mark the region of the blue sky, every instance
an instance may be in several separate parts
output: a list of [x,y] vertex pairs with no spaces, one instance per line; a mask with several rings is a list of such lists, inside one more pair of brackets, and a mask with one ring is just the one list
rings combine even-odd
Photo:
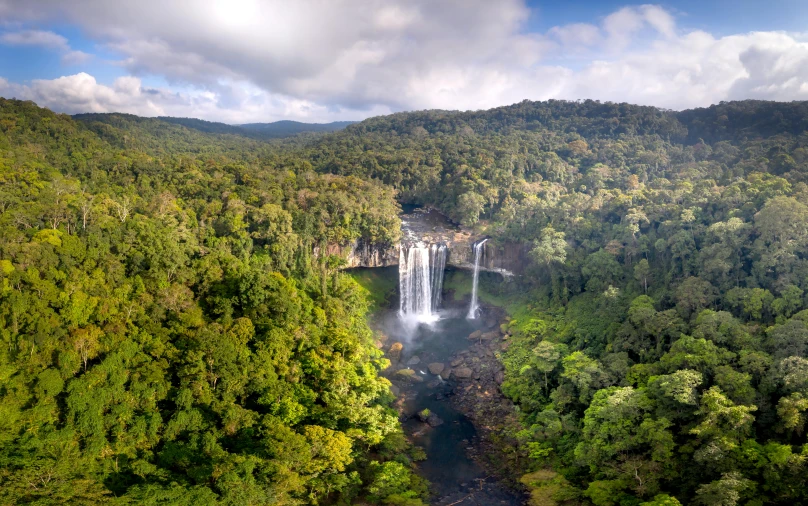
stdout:
[[[702,29],[717,35],[728,35],[753,31],[767,31],[780,30],[801,32],[808,31],[808,3],[804,0],[680,0],[656,3],[671,12],[681,15],[681,24],[693,28]],[[627,5],[641,5],[647,2],[629,2],[613,0],[559,1],[552,2],[531,0],[527,3],[534,12],[529,23],[529,29],[543,31],[557,25],[584,22],[590,22],[594,19],[605,16]]]
[[0,96],[29,99],[63,113],[127,111],[135,114],[189,116],[232,123],[286,119],[325,121],[362,118],[395,111],[430,108],[481,109],[523,100],[596,98],[682,109],[735,99],[808,100],[808,2],[795,0],[685,0],[645,4],[621,1],[447,0],[297,0],[211,0],[201,3],[190,0],[141,0],[137,3],[83,0],[55,3],[49,0],[0,0]]

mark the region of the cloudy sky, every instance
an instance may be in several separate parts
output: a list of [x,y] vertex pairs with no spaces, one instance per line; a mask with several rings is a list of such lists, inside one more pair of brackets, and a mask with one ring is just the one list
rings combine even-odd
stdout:
[[648,4],[603,0],[576,1],[474,0],[147,0],[116,2],[105,0],[0,0],[0,96],[29,99],[59,112],[127,112],[146,116],[171,115],[237,123],[292,119],[304,121],[354,120],[395,111],[421,109],[483,109],[524,100],[595,98],[683,109],[736,99],[808,100],[808,0],[687,0]]

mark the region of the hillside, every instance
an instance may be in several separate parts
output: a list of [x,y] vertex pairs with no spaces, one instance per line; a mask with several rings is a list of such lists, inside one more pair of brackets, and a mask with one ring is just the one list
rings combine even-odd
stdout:
[[[422,204],[439,209],[477,237],[487,237],[486,249],[522,248],[527,252],[521,272],[508,283],[493,275],[480,278],[480,300],[509,313],[510,320],[498,329],[506,343],[490,355],[505,367],[499,391],[518,407],[518,431],[487,421],[507,452],[490,459],[519,467],[499,471],[524,478],[538,502],[569,505],[804,504],[808,496],[808,103],[741,101],[678,112],[642,106],[584,101],[525,102],[481,112],[422,111],[372,118],[323,135],[266,140],[214,124],[110,114],[66,117],[25,102],[1,100],[0,109],[0,333],[6,344],[0,352],[0,496],[6,504],[62,497],[64,502],[177,502],[289,504],[341,504],[358,498],[376,504],[420,504],[426,497],[423,483],[413,472],[418,454],[404,441],[381,370],[386,366],[366,321],[367,296],[341,269],[343,258],[313,255],[330,244],[398,242],[400,204]],[[451,286],[462,294],[462,279]]]
[[316,246],[348,243],[361,237],[369,241],[397,241],[399,209],[389,189],[356,178],[314,174],[304,160],[259,160],[252,139],[212,136],[158,120],[122,115],[87,115],[78,121],[25,102],[0,99],[0,384],[0,504],[295,504],[334,501],[341,497],[405,497],[417,505],[425,487],[410,469],[412,459],[390,403],[389,383],[376,374],[386,366],[364,317],[368,304],[364,289],[337,270],[339,258],[312,255]]
[[550,101],[530,102],[479,112],[424,111],[372,118],[300,148],[318,171],[380,180],[399,189],[402,202],[435,206],[480,235],[488,235],[491,250],[530,245],[530,258],[521,277],[508,284],[483,280],[484,300],[509,307],[511,340],[500,358],[507,370],[501,390],[519,406],[523,427],[508,452],[521,452],[535,467],[504,470],[505,474],[542,470],[525,480],[546,504],[797,504],[805,502],[808,375],[808,103],[728,102],[704,109],[676,112],[623,104]]

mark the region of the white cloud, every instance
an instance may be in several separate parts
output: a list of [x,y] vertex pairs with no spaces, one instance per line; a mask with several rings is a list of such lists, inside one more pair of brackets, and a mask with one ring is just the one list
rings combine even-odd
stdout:
[[[85,74],[21,85],[4,85],[62,110],[124,110],[141,114],[169,114],[235,122],[263,121],[285,117],[308,120],[351,119],[388,111],[431,108],[454,109],[481,109],[528,99],[583,98],[639,103],[677,109],[742,98],[808,99],[808,43],[804,35],[775,32],[757,32],[721,37],[680,27],[674,14],[656,5],[626,6],[595,22],[557,26],[544,33],[527,33],[525,24],[530,13],[523,0],[343,0],[339,2],[266,0],[214,0],[201,4],[188,0],[141,0],[137,2],[108,2],[104,0],[78,0],[58,4],[48,0],[0,0],[0,14],[24,24],[43,24],[55,19],[76,24],[89,36],[120,56],[119,64],[132,76],[157,76],[168,82],[172,89],[146,89],[137,81],[117,82],[107,87]],[[64,60],[80,60],[84,55],[65,52]],[[37,39],[32,32],[16,37]],[[49,32],[37,32],[44,42]]]
[[71,50],[62,55],[61,60],[64,65],[79,65],[87,62],[93,58],[93,55],[87,53],[79,50]]
[[582,46],[583,47],[591,47],[603,40],[601,29],[595,25],[584,23],[576,23],[563,26],[557,26],[552,28],[548,33],[559,41],[563,46],[570,47]]
[[9,45],[38,46],[67,51],[70,47],[66,38],[53,32],[38,30],[23,30],[23,31],[3,33],[0,37],[0,42]]
[[[109,86],[98,83],[94,77],[85,72],[50,80],[34,80],[29,84],[17,84],[0,77],[0,96],[34,101],[41,106],[70,114],[89,112],[120,112],[146,116],[164,116],[195,117],[230,123],[260,122],[272,118],[288,117],[313,122],[330,121],[334,113],[327,108],[309,101],[268,94],[246,83],[221,83],[219,93],[194,90],[180,92],[144,86],[140,78],[131,76],[120,77]],[[375,108],[364,112],[346,110],[342,112],[352,118],[361,118],[369,113],[374,115],[391,113],[389,109]]]
[[[0,44],[16,46],[36,46],[55,50],[62,53],[61,62],[66,65],[78,65],[86,62],[92,58],[92,55],[82,51],[72,49],[67,39],[60,35],[50,31],[36,30],[24,30],[13,32],[7,32],[0,35]],[[0,5],[0,13],[2,13],[2,5]]]

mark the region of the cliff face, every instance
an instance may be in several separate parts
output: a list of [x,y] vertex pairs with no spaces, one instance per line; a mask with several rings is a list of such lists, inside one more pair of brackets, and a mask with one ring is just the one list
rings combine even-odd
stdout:
[[[483,238],[472,234],[451,223],[444,217],[435,211],[419,211],[412,214],[402,216],[402,234],[404,242],[419,242],[429,244],[446,244],[448,251],[447,266],[464,269],[472,269],[474,260],[473,244]],[[346,268],[364,267],[368,268],[398,265],[400,244],[386,244],[370,243],[361,239],[347,246],[329,245],[326,253],[340,256],[347,260]],[[482,270],[498,272],[506,276],[521,274],[529,261],[529,245],[518,243],[497,243],[488,240],[484,245],[480,266]]]
[[353,244],[347,256],[348,267],[384,267],[398,264],[399,260],[399,245],[370,243],[360,239]]
[[[347,259],[346,268],[364,267],[369,268],[399,265],[399,245],[367,243],[363,241],[358,241],[354,244],[344,247],[333,246],[328,248],[328,253],[338,255]],[[500,244],[489,241],[485,243],[480,265],[481,270],[498,272],[506,276],[522,274],[529,261],[529,245],[517,243],[506,243]],[[434,235],[423,241],[430,243],[441,243],[446,244],[448,251],[447,266],[463,269],[473,269],[473,243],[483,238],[471,236],[468,232],[442,236]]]
[[[347,263],[344,268],[350,268],[365,267],[369,268],[382,267],[397,265],[399,261],[399,244],[373,243],[360,239],[351,244],[345,245],[328,244],[325,253],[327,255],[335,255],[344,258]],[[315,247],[314,253],[315,257],[320,255],[319,248]]]
[[530,245],[525,243],[496,243],[488,240],[483,246],[483,252],[481,262],[481,268],[492,271],[500,272],[507,277],[508,273],[515,275],[521,275],[529,264],[530,260],[529,253],[530,249]]

